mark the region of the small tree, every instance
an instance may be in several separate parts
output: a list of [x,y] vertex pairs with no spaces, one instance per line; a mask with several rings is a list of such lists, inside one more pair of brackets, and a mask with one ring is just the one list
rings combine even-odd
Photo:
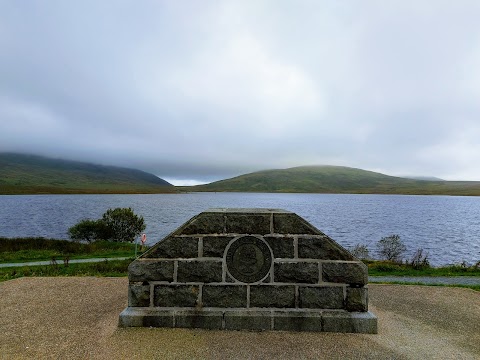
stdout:
[[68,232],[71,239],[79,241],[85,241],[89,243],[96,240],[101,239],[106,239],[107,237],[105,224],[100,220],[96,220],[84,219],[75,225],[69,228]]
[[369,259],[369,251],[366,245],[358,243],[353,247],[349,248],[350,253],[354,256],[359,259]]
[[105,225],[108,230],[110,240],[121,242],[133,242],[138,235],[146,228],[143,217],[135,215],[131,208],[117,208],[113,209],[108,209],[103,215],[101,220]]
[[380,256],[384,259],[391,261],[399,262],[401,260],[401,256],[407,249],[405,245],[401,240],[399,235],[391,235],[383,238],[377,242],[377,249]]

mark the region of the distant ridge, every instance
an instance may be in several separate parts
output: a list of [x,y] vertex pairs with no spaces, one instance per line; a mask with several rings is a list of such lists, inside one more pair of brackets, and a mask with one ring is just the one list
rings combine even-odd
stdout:
[[466,182],[435,180],[436,181],[412,179],[390,176],[384,174],[348,167],[324,165],[325,166],[306,166],[283,169],[261,171],[247,174],[224,180],[218,181],[208,184],[184,188],[191,191],[226,192],[276,192],[299,193],[342,193],[387,194],[411,194],[434,195],[480,195],[480,182]]
[[170,183],[150,173],[134,169],[120,167],[99,165],[90,163],[59,159],[55,159],[41,156],[15,153],[0,153],[0,194],[27,194],[50,193],[151,193],[174,192],[174,187]]
[[404,178],[418,180],[435,181],[444,181],[446,180],[437,177],[425,176],[403,176]]

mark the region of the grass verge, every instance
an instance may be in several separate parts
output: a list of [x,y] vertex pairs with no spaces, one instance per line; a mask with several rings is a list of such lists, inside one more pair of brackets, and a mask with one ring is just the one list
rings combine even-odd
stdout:
[[450,265],[441,267],[434,267],[426,266],[418,268],[411,266],[413,265],[402,263],[397,263],[386,261],[363,260],[366,265],[367,263],[369,275],[376,276],[409,276],[413,277],[420,276],[480,276],[480,267],[478,263],[474,265],[470,266],[463,264]]
[[[67,257],[71,259],[98,258],[123,257],[134,256],[135,250],[135,244],[119,242],[99,241],[88,244],[64,240],[48,239],[38,237],[36,238],[0,238],[0,263],[12,263],[49,260],[54,259],[61,260]],[[138,250],[141,250],[139,245]]]
[[37,277],[74,276],[93,276],[116,277],[120,277],[127,276],[127,271],[128,265],[134,260],[133,257],[131,259],[121,260],[108,260],[92,263],[65,264],[61,263],[55,265],[35,266],[26,266],[18,267],[0,268],[0,281],[4,281],[22,277]]

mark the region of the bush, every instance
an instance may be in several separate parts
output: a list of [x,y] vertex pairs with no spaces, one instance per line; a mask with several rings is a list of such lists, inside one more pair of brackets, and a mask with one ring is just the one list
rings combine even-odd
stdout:
[[383,238],[377,242],[377,250],[381,258],[389,261],[400,262],[401,260],[401,256],[405,253],[406,249],[407,249],[405,245],[401,240],[399,235],[391,235]]
[[354,256],[359,259],[369,259],[369,251],[366,245],[362,244],[356,244],[354,247],[350,248],[349,249],[350,253]]
[[430,267],[429,261],[428,258],[428,254],[427,252],[424,256],[423,253],[423,249],[417,249],[411,260],[410,265],[415,269],[421,269],[425,268]]
[[138,235],[146,228],[143,217],[135,215],[131,208],[117,208],[113,209],[109,209],[103,214],[102,219],[94,220],[85,219],[68,229],[71,238],[75,240],[83,240],[89,242],[99,240],[101,239],[119,242],[133,242]]
[[89,243],[101,239],[106,239],[110,237],[108,231],[108,229],[105,224],[102,220],[96,220],[84,219],[75,225],[69,228],[68,232],[71,239],[79,241],[85,241]]
[[102,219],[109,233],[108,239],[115,241],[126,242],[133,242],[138,235],[146,228],[143,217],[135,215],[131,208],[118,208],[114,209],[109,209],[103,214]]

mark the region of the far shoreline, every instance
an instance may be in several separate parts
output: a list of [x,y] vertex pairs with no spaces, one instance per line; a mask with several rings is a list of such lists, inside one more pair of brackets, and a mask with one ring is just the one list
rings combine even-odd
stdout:
[[3,195],[146,195],[179,194],[202,193],[237,193],[260,194],[313,194],[336,195],[395,195],[434,196],[470,196],[475,197],[480,196],[480,191],[467,191],[463,190],[455,191],[415,191],[409,192],[392,189],[388,191],[378,192],[380,191],[342,191],[330,192],[326,191],[322,192],[298,191],[264,191],[226,190],[203,190],[195,187],[177,186],[173,186],[166,189],[104,189],[100,190],[92,189],[53,189],[45,190],[44,188],[34,189],[9,189],[7,190],[0,188],[0,196]]

